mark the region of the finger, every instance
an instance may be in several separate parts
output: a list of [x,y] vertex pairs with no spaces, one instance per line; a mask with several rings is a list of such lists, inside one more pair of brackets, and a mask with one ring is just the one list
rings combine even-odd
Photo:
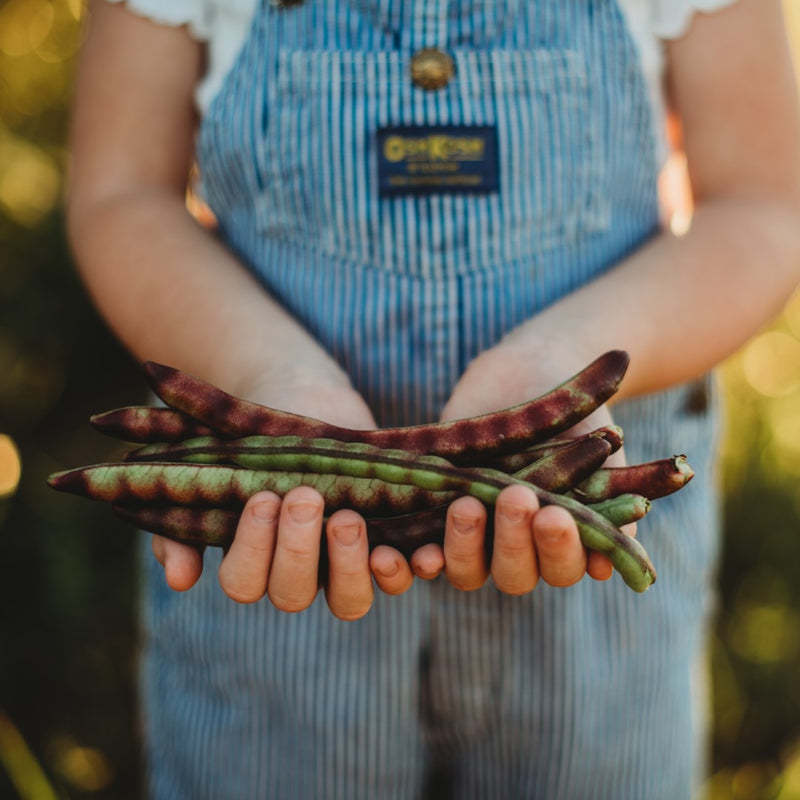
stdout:
[[369,563],[371,571],[381,591],[390,595],[398,595],[404,593],[413,584],[413,575],[410,565],[403,555],[393,548],[384,545],[380,545],[374,549],[370,555]]
[[509,594],[518,595],[532,591],[538,581],[537,561],[532,532],[532,521],[539,508],[538,499],[532,490],[523,486],[512,486],[503,490],[498,497],[495,510],[495,528],[491,571],[492,579],[499,590]]
[[443,548],[439,545],[433,543],[422,546],[412,553],[410,560],[410,566],[414,575],[424,580],[430,580],[434,579],[440,575],[444,568],[445,561]]
[[193,546],[180,543],[154,534],[151,546],[157,559],[164,569],[166,582],[170,588],[176,591],[185,591],[193,587],[201,576],[203,567],[202,550]]
[[623,467],[627,466],[627,461],[624,446],[609,455],[603,465],[605,467]]
[[324,503],[320,494],[309,487],[302,486],[291,490],[286,494],[281,504],[274,554],[267,584],[267,593],[271,601],[277,608],[289,612],[299,612],[312,604],[318,591],[318,570]]
[[354,620],[364,616],[370,610],[374,597],[372,577],[369,567],[369,551],[365,523],[362,517],[354,511],[343,510],[333,514],[328,521],[326,528],[327,539],[329,576],[325,592],[329,608],[336,617],[343,620]]
[[486,510],[482,503],[475,498],[464,496],[451,503],[448,509],[444,545],[444,569],[447,579],[454,587],[464,591],[471,591],[480,588],[488,578],[485,549],[485,536]]
[[232,543],[222,560],[218,574],[219,582],[226,595],[239,603],[251,603],[261,599],[265,595],[275,543],[281,502],[278,496],[270,492],[261,492],[250,498],[244,508]]
[[595,551],[589,551],[587,555],[587,572],[594,580],[601,581],[606,581],[613,575],[613,566],[610,560],[605,554]]
[[580,580],[586,572],[586,551],[581,542],[575,521],[567,510],[551,504],[543,508],[535,514],[533,521],[533,532],[540,575],[545,582],[553,586],[569,586]]

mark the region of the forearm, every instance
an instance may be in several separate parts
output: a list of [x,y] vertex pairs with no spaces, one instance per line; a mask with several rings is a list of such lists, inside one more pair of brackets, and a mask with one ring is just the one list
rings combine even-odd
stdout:
[[312,337],[281,308],[220,242],[192,218],[185,206],[185,192],[197,123],[193,95],[203,68],[203,47],[183,28],[158,25],[128,10],[124,4],[93,3],[75,91],[71,138],[72,162],[67,197],[67,227],[78,266],[96,305],[119,337],[137,358],[161,361],[191,371],[234,393],[267,388],[271,385],[293,386],[312,376],[317,387],[348,380]]
[[730,355],[778,313],[800,279],[800,215],[794,203],[731,197],[714,200],[698,205],[690,231],[681,238],[665,232],[601,277],[547,309],[507,337],[513,348],[569,347],[585,360],[607,349],[624,348],[631,354],[631,365],[618,397],[632,396],[663,389],[702,374]]
[[696,204],[692,227],[682,239],[664,233],[603,276],[534,319],[522,339],[565,337],[581,352],[623,347],[631,353],[631,365],[619,397],[659,390],[700,375],[731,354],[777,314],[800,280],[800,107],[797,84],[778,0],[740,0],[720,11],[695,16],[687,33],[666,45],[668,100],[681,126],[688,176]]
[[137,358],[156,360],[191,371],[231,391],[238,391],[253,376],[281,375],[281,382],[302,384],[312,374],[313,380],[347,384],[347,378],[304,328],[283,309],[212,234],[200,226],[186,210],[181,197],[168,191],[148,187],[83,202],[76,200],[69,210],[69,235],[81,273],[97,305],[117,335]]

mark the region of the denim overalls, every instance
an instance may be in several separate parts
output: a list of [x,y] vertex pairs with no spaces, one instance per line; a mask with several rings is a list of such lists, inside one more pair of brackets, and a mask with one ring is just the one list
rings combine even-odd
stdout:
[[[604,0],[307,0],[301,3],[262,3],[241,53],[202,123],[197,150],[204,190],[227,244],[343,365],[383,425],[434,421],[467,363],[514,326],[617,263],[658,231],[655,136],[638,55],[617,4]],[[620,579],[555,590],[542,584],[528,597],[501,596],[490,584],[474,594],[455,591],[443,580],[421,582],[400,598],[380,595],[364,620],[346,623],[333,619],[322,598],[300,615],[277,612],[267,600],[251,606],[235,605],[216,584],[217,553],[208,551],[202,583],[184,595],[166,590],[159,567],[148,558],[142,688],[151,792],[161,799],[375,800],[428,797],[577,800],[679,800],[690,797],[703,757],[702,655],[718,547],[712,458],[716,431],[713,394],[689,386],[615,406],[615,420],[624,428],[629,462],[642,462],[686,451],[698,475],[686,490],[658,502],[638,530],[659,571],[659,581],[644,596],[631,592]]]

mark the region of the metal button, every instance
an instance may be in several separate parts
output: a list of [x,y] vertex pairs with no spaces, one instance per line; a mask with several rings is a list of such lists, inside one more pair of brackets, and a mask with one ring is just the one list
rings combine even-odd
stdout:
[[411,60],[411,79],[416,86],[425,90],[436,90],[446,87],[455,75],[455,65],[451,56],[435,48],[426,48],[415,53]]

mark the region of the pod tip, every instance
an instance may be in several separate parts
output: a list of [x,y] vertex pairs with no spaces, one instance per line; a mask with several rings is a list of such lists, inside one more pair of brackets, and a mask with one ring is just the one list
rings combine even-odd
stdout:
[[174,368],[154,361],[148,360],[143,362],[142,369],[149,380],[159,382],[173,375],[178,371]]
[[86,480],[82,469],[73,469],[69,470],[58,471],[49,475],[46,481],[48,485],[55,490],[82,495],[86,495]]
[[683,483],[686,483],[694,477],[695,473],[688,461],[686,455],[682,454],[673,456],[673,462],[676,470],[683,480]]

